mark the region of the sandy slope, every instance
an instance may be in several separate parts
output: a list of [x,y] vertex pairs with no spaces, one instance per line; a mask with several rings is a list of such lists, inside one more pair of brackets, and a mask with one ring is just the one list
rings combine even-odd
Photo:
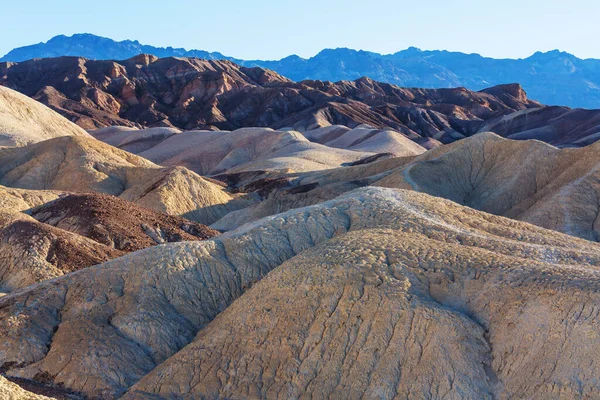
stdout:
[[71,136],[90,137],[84,130],[42,104],[6,87],[0,86],[0,146],[20,146],[62,136]]
[[61,137],[23,147],[0,149],[0,159],[4,160],[0,167],[0,184],[9,187],[33,190],[51,190],[81,192],[96,192],[114,195],[148,208],[171,215],[183,216],[201,223],[212,223],[230,211],[239,207],[221,185],[205,179],[183,167],[163,168],[145,159],[110,146],[92,138]]
[[[0,300],[0,326],[6,341],[0,344],[0,363],[15,362],[9,373],[26,377],[44,376],[54,383],[95,396],[115,396],[135,384],[130,395],[137,398],[148,392],[171,398],[325,396],[334,392],[345,397],[441,396],[462,398],[576,396],[595,396],[599,394],[595,379],[583,379],[578,366],[586,365],[584,376],[596,376],[599,347],[594,333],[597,317],[594,309],[600,287],[597,274],[600,257],[599,245],[526,224],[475,211],[445,200],[410,191],[370,188],[353,192],[330,202],[270,217],[213,240],[151,248],[20,292]],[[266,280],[254,284],[272,270]]]

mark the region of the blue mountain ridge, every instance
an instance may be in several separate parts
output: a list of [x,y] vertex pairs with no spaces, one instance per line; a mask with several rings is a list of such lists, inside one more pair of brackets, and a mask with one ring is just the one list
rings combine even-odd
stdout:
[[344,48],[326,49],[307,59],[292,55],[279,60],[243,60],[226,56],[220,53],[169,47],[164,48],[146,45],[130,40],[118,41],[91,34],[76,34],[72,36],[59,35],[46,42],[14,49],[4,56],[0,61],[20,62],[28,59],[67,56],[75,56],[93,59],[107,59],[122,60],[141,54],[150,54],[160,57],[194,57],[208,59],[228,60],[244,66],[257,66],[273,70],[295,81],[309,80],[352,80],[365,76],[375,80],[406,87],[436,88],[463,87],[474,91],[505,83],[520,83],[531,98],[550,105],[562,105],[577,108],[600,108],[600,59],[581,59],[568,53],[559,51],[538,52],[525,59],[493,59],[474,54],[445,51],[424,51],[414,47],[391,54],[384,55],[372,52]]

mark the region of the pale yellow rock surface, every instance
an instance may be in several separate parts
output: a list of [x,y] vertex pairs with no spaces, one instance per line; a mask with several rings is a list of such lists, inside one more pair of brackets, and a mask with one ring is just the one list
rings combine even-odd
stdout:
[[84,130],[42,104],[22,94],[0,85],[0,146],[21,146],[61,136],[91,137]]
[[5,209],[22,212],[49,202],[67,194],[67,192],[47,190],[31,190],[10,188],[0,185],[0,209]]
[[18,385],[8,380],[2,376],[0,376],[0,398],[4,400],[50,400],[54,399],[54,398],[36,394],[27,391],[22,388]]
[[0,149],[0,184],[8,187],[32,190],[45,190],[83,192],[97,192],[115,195],[154,210],[174,215],[182,215],[201,223],[210,224],[229,212],[246,204],[243,200],[240,205],[225,191],[224,187],[208,180],[182,167],[164,168],[140,157],[105,144],[92,138],[62,137],[23,147]]
[[600,195],[600,143],[581,148],[559,149],[536,140],[519,141],[504,139],[492,133],[482,133],[446,146],[434,149],[418,157],[411,163],[379,181],[375,185],[416,190],[437,196],[444,197],[464,205],[495,214],[529,222],[544,227],[587,239],[597,241],[600,237],[599,203]]
[[487,214],[418,192],[366,187],[325,203],[266,218],[209,241],[172,244],[154,247],[31,287],[0,299],[0,364],[11,365],[6,374],[32,378],[43,375],[49,382],[94,397],[114,398],[133,386],[126,398],[287,398],[291,397],[464,398],[524,398],[597,397],[600,348],[595,331],[599,322],[595,306],[600,299],[600,245],[527,224]]

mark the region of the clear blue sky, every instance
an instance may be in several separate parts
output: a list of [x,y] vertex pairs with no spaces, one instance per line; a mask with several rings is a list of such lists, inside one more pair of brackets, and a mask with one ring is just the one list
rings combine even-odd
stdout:
[[477,53],[493,57],[526,57],[538,50],[544,51],[558,48],[584,58],[600,58],[600,0],[506,0],[498,1],[446,0],[373,0],[369,1],[349,0],[223,0],[219,1],[165,0],[113,0],[91,1],[53,0],[4,1],[0,8],[2,22],[0,26],[0,55],[15,47],[46,41],[57,34],[92,33],[119,40],[136,39],[146,44],[202,49],[246,59],[277,59],[293,53],[308,58],[324,48],[346,47],[388,53],[414,46],[424,49],[443,49]]

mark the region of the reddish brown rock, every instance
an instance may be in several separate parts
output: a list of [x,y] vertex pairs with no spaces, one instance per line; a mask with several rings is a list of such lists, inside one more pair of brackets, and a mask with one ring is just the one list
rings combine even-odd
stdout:
[[125,61],[95,61],[72,57],[33,60],[20,63],[0,63],[0,84],[22,92],[42,102],[87,129],[116,125],[129,126],[172,126],[184,129],[211,129],[230,130],[250,126],[279,128],[292,127],[302,131],[330,125],[345,125],[351,127],[367,124],[375,128],[390,128],[416,140],[422,137],[435,137],[446,142],[474,134],[485,120],[541,105],[528,99],[520,85],[507,85],[476,93],[465,89],[408,89],[363,78],[353,81],[330,82],[316,81],[293,82],[269,70],[242,67],[228,61],[212,61],[182,58],[158,58],[141,55]]
[[37,220],[55,227],[87,237],[99,243],[124,251],[135,251],[158,244],[172,242],[202,240],[218,235],[218,231],[211,229],[204,225],[187,220],[183,218],[159,213],[113,196],[94,193],[87,194],[73,194],[33,209],[31,215]]

